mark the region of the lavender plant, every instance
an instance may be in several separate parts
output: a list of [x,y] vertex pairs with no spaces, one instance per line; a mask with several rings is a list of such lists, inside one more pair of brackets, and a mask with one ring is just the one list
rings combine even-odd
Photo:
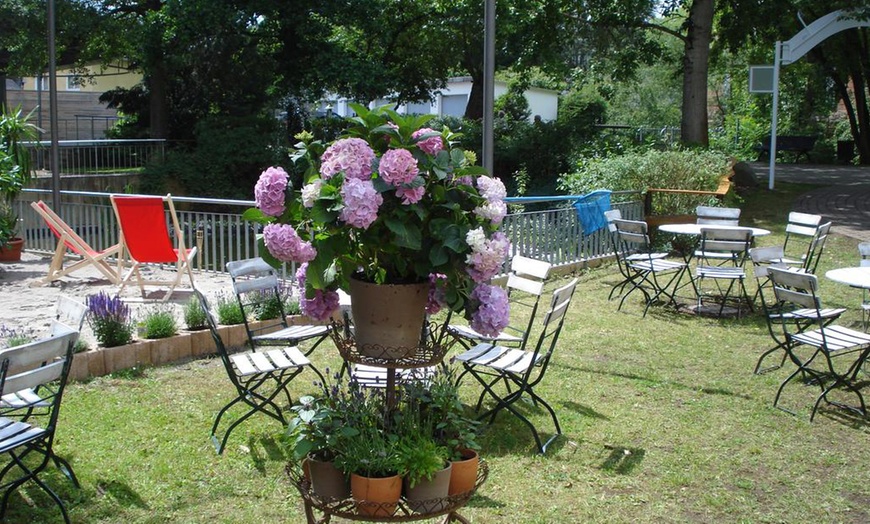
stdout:
[[118,297],[111,297],[103,291],[95,295],[89,295],[86,300],[88,309],[87,319],[99,344],[105,347],[111,347],[129,344],[133,338],[134,328],[129,307]]
[[34,338],[32,330],[21,330],[14,328],[10,328],[5,325],[0,325],[0,348],[10,348],[28,343],[34,340]]

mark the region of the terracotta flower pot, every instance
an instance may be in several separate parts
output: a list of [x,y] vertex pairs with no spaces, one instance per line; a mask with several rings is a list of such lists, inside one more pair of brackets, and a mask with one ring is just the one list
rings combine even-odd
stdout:
[[403,484],[405,496],[408,502],[408,506],[413,510],[420,513],[431,513],[441,511],[449,505],[446,499],[449,493],[449,488],[452,469],[452,464],[449,462],[445,468],[435,473],[431,479],[421,479],[411,488],[410,481],[407,477],[403,479]]
[[401,358],[405,356],[419,345],[425,319],[425,308],[428,297],[429,283],[405,284],[394,285],[392,284],[378,285],[351,278],[350,283],[351,306],[353,314],[354,334],[358,348],[361,354],[374,357]]
[[467,492],[474,488],[477,479],[477,475],[479,464],[479,456],[476,451],[468,449],[462,452],[462,460],[452,462],[452,471],[450,479],[449,491],[449,495],[455,495]]
[[10,239],[6,245],[0,246],[0,262],[11,262],[20,261],[25,239],[19,238]]
[[343,473],[335,467],[333,463],[329,461],[322,461],[309,456],[306,463],[311,482],[313,492],[320,497],[324,499],[344,499],[349,496],[350,490],[347,479]]
[[366,477],[352,473],[350,478],[351,492],[353,498],[357,503],[357,513],[362,515],[384,517],[393,515],[402,492],[402,478],[398,475],[380,478]]

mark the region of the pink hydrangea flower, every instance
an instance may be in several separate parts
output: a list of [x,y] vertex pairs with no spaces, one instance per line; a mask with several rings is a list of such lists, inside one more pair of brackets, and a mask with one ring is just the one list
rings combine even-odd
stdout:
[[483,335],[491,337],[497,336],[509,324],[509,306],[507,293],[503,288],[486,284],[482,284],[475,287],[470,298],[478,305],[472,314],[470,325],[474,330]]
[[495,225],[500,225],[507,213],[507,205],[501,200],[494,200],[492,201],[487,201],[487,203],[474,209],[474,213],[478,216],[484,219],[489,220]]
[[322,179],[318,178],[303,187],[301,191],[301,197],[304,208],[312,208],[316,200],[319,198],[323,183]]
[[277,217],[281,215],[285,209],[285,193],[288,183],[289,176],[283,168],[279,167],[270,167],[262,172],[254,188],[254,196],[256,205],[264,214]]
[[[417,145],[421,150],[430,155],[435,155],[445,148],[440,134],[437,136],[431,136],[417,142]],[[412,138],[416,139],[423,135],[431,133],[437,133],[436,131],[430,128],[422,128],[412,133]]]
[[506,188],[500,179],[483,175],[477,178],[477,186],[482,196],[489,201],[503,200],[506,196]]
[[378,209],[383,202],[383,197],[376,191],[372,182],[350,178],[346,180],[342,186],[341,195],[345,207],[341,210],[339,218],[346,223],[354,227],[366,229],[377,219]]
[[492,237],[481,242],[468,242],[472,249],[472,253],[467,256],[466,260],[467,268],[467,272],[474,282],[479,283],[487,282],[500,271],[510,249],[510,242],[504,233],[500,232],[495,232]]
[[272,255],[279,260],[286,262],[307,262],[314,259],[317,254],[316,249],[308,242],[302,240],[292,226],[285,224],[270,224],[265,226],[263,231],[264,241],[267,248]]
[[339,307],[339,296],[337,292],[333,290],[321,290],[317,289],[313,297],[309,299],[303,295],[300,300],[300,308],[303,313],[313,319],[321,322],[328,320]]
[[372,164],[375,159],[375,153],[366,141],[360,138],[348,138],[338,140],[329,146],[321,157],[320,173],[324,179],[328,179],[340,172],[344,172],[347,179],[370,180],[372,172]]
[[306,274],[308,266],[308,261],[299,265],[295,274],[296,286],[299,291],[300,295],[304,296],[305,292],[305,288]]
[[413,204],[420,201],[425,194],[425,186],[422,185],[414,188],[400,187],[396,190],[396,196],[402,199],[402,203],[405,205]]
[[404,149],[391,149],[384,153],[380,160],[379,169],[380,176],[388,183],[395,187],[410,183],[416,178],[419,173],[418,165],[417,161],[409,151]]
[[430,283],[426,308],[426,314],[434,314],[439,312],[446,304],[446,292],[443,286],[446,282],[447,276],[439,273],[434,273],[429,275],[429,281]]

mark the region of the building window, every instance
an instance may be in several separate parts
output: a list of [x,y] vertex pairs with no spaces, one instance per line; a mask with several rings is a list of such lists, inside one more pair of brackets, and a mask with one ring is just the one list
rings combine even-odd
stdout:
[[71,76],[67,76],[67,91],[80,91],[83,83],[81,77],[73,75]]

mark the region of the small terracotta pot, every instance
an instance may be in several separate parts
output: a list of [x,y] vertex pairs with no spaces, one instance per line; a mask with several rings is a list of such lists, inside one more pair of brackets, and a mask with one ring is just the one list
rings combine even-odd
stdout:
[[358,514],[370,516],[387,517],[394,514],[402,492],[402,478],[398,475],[380,478],[365,477],[352,473],[350,477],[351,493],[353,498],[357,503],[356,508]]
[[347,479],[343,473],[335,467],[333,463],[329,461],[322,461],[309,456],[306,463],[311,482],[312,490],[316,495],[324,499],[344,499],[348,497],[350,493]]
[[446,499],[448,495],[452,468],[452,464],[449,462],[445,468],[435,473],[431,479],[421,479],[412,487],[410,487],[410,482],[407,477],[403,479],[403,484],[405,496],[409,507],[413,510],[419,513],[432,513],[441,511],[449,505]]
[[479,456],[477,452],[473,450],[467,449],[462,451],[462,460],[452,462],[452,469],[448,493],[451,496],[467,492],[474,488],[476,483],[479,464]]

